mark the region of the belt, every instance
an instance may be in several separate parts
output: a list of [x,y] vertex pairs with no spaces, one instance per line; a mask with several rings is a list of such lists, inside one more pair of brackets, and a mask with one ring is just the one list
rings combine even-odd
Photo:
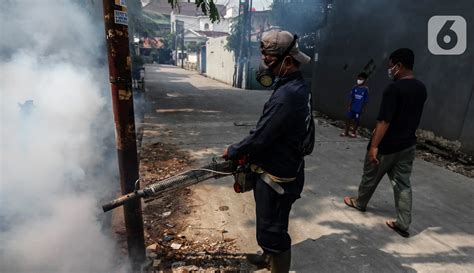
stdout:
[[276,182],[272,180],[269,174],[267,173],[262,173],[261,175],[260,173],[260,178],[269,186],[276,192],[281,195],[285,194],[283,193],[285,192],[283,187]]
[[252,164],[250,167],[253,172],[260,174],[260,178],[269,186],[276,192],[281,195],[283,195],[285,191],[284,192],[284,188],[278,183],[286,183],[291,182],[296,180],[296,177],[292,178],[283,178],[275,176],[272,175],[262,169],[256,165]]

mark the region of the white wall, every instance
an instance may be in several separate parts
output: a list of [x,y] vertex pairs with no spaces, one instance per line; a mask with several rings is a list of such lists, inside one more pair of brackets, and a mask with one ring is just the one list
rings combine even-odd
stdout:
[[188,52],[188,59],[187,61],[191,63],[197,63],[197,53],[195,52]]
[[198,37],[189,35],[187,36],[185,35],[184,41],[185,45],[187,45],[192,42],[194,42],[198,44],[202,42],[205,42],[206,40],[207,39],[203,36],[204,37]]
[[170,16],[171,31],[174,32],[176,31],[176,25],[175,20],[179,20],[184,22],[184,30],[189,29],[197,31],[202,31],[206,30],[204,26],[205,26],[206,22],[209,26],[209,31],[217,31],[230,33],[230,19],[221,18],[221,22],[212,24],[210,20],[207,16],[202,16],[198,17],[190,16],[183,15],[172,12]]
[[184,25],[184,29],[201,30],[200,27],[199,17],[194,17],[177,14],[173,13],[172,11],[170,18],[171,27],[171,31],[174,32],[176,31],[176,20],[178,20],[183,21]]
[[234,67],[235,63],[234,56],[233,52],[228,51],[224,48],[227,42],[226,37],[220,37],[216,38],[210,38],[206,43],[206,75],[211,78],[224,82],[232,86],[233,81]]
[[206,30],[204,26],[205,26],[206,22],[209,26],[209,29],[207,30],[214,31],[225,32],[230,33],[230,21],[229,19],[221,18],[220,22],[216,23],[213,24],[208,17],[199,17],[200,25],[200,30]]

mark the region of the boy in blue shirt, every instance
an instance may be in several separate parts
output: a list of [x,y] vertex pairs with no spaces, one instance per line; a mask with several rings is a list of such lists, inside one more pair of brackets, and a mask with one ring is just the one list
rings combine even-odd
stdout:
[[[344,132],[339,135],[343,136],[349,136],[355,138],[357,129],[359,125],[361,114],[364,108],[368,101],[369,89],[366,83],[368,76],[366,73],[363,72],[358,75],[357,80],[357,85],[353,87],[350,93],[350,103],[348,108],[346,124]],[[352,124],[352,131],[350,134],[349,131]]]

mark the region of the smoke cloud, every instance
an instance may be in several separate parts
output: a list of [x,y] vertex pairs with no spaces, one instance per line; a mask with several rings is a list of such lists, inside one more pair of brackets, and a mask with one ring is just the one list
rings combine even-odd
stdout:
[[105,59],[104,30],[101,15],[101,1],[85,0],[45,0],[39,1],[17,0],[2,2],[0,38],[0,116],[1,124],[0,153],[1,157],[0,182],[0,272],[112,272],[125,268],[117,262],[114,240],[104,225],[110,220],[104,219],[99,204],[102,199],[110,197],[118,188],[112,117]]

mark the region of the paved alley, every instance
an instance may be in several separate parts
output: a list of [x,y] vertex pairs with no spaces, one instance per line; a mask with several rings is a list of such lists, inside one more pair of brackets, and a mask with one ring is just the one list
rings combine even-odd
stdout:
[[[393,193],[387,177],[381,182],[365,214],[349,208],[343,202],[343,196],[356,194],[362,170],[363,159],[368,140],[363,138],[351,139],[339,137],[340,129],[318,119],[315,152],[306,159],[306,180],[302,198],[295,203],[290,217],[290,233],[292,237],[292,270],[299,272],[454,272],[474,272],[474,180],[421,160],[415,160],[412,178],[413,192],[413,223],[410,230],[412,236],[406,240],[385,226],[385,220],[395,217]],[[220,156],[227,146],[242,139],[255,124],[270,91],[253,91],[236,89],[198,74],[171,66],[147,65],[144,84],[146,84],[142,147],[157,142],[174,144],[193,159],[195,167],[205,164],[214,156]],[[194,212],[188,215],[186,237],[196,236],[193,229],[200,228],[200,236],[220,236],[220,230],[225,229],[228,236],[236,239],[237,245],[242,253],[254,252],[260,249],[255,240],[255,212],[252,192],[241,194],[234,194],[232,178],[227,177],[192,186],[192,199],[196,208]],[[218,210],[223,206],[227,206],[229,210]]]

